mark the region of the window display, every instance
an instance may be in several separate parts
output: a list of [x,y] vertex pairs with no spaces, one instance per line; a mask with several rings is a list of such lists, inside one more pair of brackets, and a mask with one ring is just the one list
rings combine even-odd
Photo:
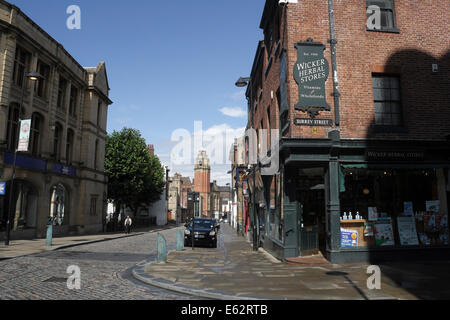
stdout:
[[443,169],[414,170],[402,169],[390,169],[344,168],[345,178],[345,191],[341,192],[341,229],[346,231],[341,232],[341,246],[354,246],[355,242],[349,242],[348,230],[352,230],[358,237],[357,246],[377,246],[381,247],[390,246],[437,246],[449,244],[449,235],[447,202],[442,191],[445,185],[438,185],[437,175],[444,175]]

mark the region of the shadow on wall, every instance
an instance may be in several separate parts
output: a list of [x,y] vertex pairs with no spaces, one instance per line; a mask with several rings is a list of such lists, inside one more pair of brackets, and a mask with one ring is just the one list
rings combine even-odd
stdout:
[[[450,161],[450,50],[439,59],[419,50],[403,50],[395,53],[389,58],[382,73],[372,73],[375,110],[375,119],[367,131],[367,146],[365,152],[367,168],[346,168],[346,183],[350,180],[350,189],[366,206],[377,208],[378,216],[387,220],[384,225],[378,228],[389,234],[387,225],[391,224],[392,236],[385,237],[387,252],[369,251],[370,263],[380,265],[384,277],[388,277],[390,283],[404,289],[422,299],[450,299],[450,275],[448,271],[450,267],[450,248],[448,240],[448,173]],[[408,220],[411,227],[416,228],[417,239],[415,244],[408,244],[408,235],[415,234],[407,232]],[[433,214],[432,200],[439,200],[440,207]],[[412,217],[406,217],[407,205],[411,205]],[[379,246],[381,242],[373,237],[374,245]],[[408,251],[408,247],[418,249]],[[438,67],[433,72],[433,65]]]

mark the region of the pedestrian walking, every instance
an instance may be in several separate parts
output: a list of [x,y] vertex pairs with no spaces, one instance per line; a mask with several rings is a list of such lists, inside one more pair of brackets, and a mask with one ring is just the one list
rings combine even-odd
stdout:
[[131,230],[132,220],[129,216],[127,216],[124,222],[125,226],[125,230],[127,234],[129,234]]

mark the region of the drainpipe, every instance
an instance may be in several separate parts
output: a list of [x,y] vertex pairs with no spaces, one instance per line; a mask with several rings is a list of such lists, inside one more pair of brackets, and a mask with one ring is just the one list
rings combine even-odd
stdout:
[[333,80],[333,92],[332,94],[334,98],[335,116],[335,125],[339,127],[340,125],[340,103],[339,99],[340,95],[338,87],[337,61],[336,60],[336,48],[337,40],[335,35],[334,14],[333,0],[328,0],[329,21],[330,27],[330,40],[329,40],[331,51],[332,68]]

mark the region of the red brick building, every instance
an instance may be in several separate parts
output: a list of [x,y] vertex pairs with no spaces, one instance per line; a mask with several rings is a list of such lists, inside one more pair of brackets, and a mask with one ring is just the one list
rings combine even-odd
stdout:
[[195,161],[194,170],[194,182],[193,180],[194,188],[194,192],[200,193],[200,211],[202,216],[209,217],[211,216],[210,207],[210,197],[211,189],[210,180],[211,168],[208,156],[207,157],[206,151],[200,151]]
[[[258,133],[259,150],[265,150],[260,144],[265,143],[272,152],[276,149],[273,144],[279,141],[279,170],[277,174],[262,177],[264,185],[265,208],[257,207],[259,219],[266,223],[259,237],[265,248],[281,259],[321,251],[331,262],[363,260],[410,254],[415,255],[448,249],[448,217],[450,110],[450,22],[448,18],[449,0],[428,2],[415,0],[280,1],[267,0],[260,25],[265,39],[259,42],[246,93],[249,103],[249,129],[278,129],[279,138],[271,132]],[[340,220],[344,216],[349,217],[351,211],[353,220]],[[261,175],[260,165],[256,176]],[[266,143],[261,137],[267,135]]]

